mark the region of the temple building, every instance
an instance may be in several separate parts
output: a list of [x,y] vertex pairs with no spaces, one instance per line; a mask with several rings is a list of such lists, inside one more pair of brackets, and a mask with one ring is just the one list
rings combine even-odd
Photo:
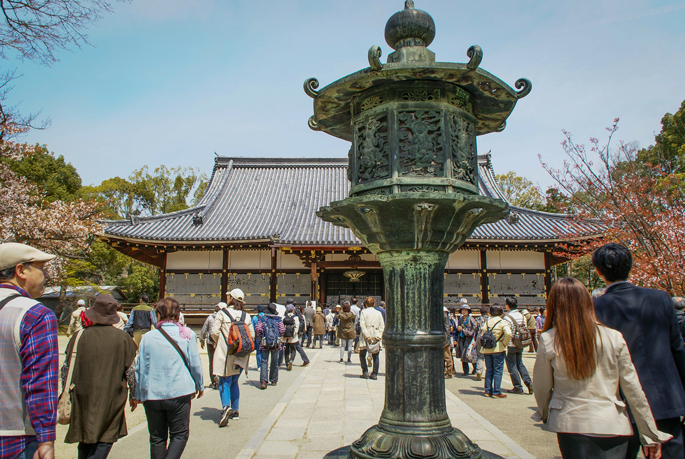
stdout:
[[[246,294],[246,304],[250,309],[269,302],[284,303],[286,297],[293,297],[300,304],[313,299],[331,306],[354,296],[384,298],[384,279],[377,257],[364,248],[351,231],[323,221],[315,215],[320,207],[347,197],[351,186],[347,176],[348,158],[265,158],[217,157],[207,190],[198,205],[182,211],[151,217],[131,217],[125,220],[108,222],[102,239],[122,253],[160,268],[160,293],[178,300],[191,322],[201,320],[232,288],[240,287]],[[573,219],[567,215],[546,213],[512,206],[509,219],[478,227],[464,245],[450,256],[445,272],[444,305],[454,305],[464,296],[471,305],[490,304],[505,296],[517,296],[520,305],[542,306],[551,284],[551,267],[568,260],[563,253],[580,249],[590,240],[600,236],[601,227],[598,223]],[[490,154],[478,156],[480,194],[485,196],[507,200],[495,179]]]

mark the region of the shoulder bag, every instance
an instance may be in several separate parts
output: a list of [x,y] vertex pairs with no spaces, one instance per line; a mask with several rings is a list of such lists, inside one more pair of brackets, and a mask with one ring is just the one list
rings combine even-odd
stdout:
[[71,398],[71,393],[75,386],[72,382],[75,363],[79,341],[84,331],[83,329],[77,332],[70,356],[68,374],[64,385],[62,394],[60,396],[58,403],[58,410],[57,422],[61,425],[67,425],[70,423],[72,407]]

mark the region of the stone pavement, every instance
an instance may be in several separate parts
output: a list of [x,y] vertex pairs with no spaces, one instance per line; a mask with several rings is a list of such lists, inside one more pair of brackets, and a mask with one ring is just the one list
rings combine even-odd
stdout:
[[[303,370],[237,455],[237,459],[320,459],[332,450],[351,444],[367,429],[377,423],[383,409],[385,392],[384,379],[384,353],[381,353],[381,372],[377,381],[359,379],[361,372],[358,362],[358,355],[353,355],[353,364],[339,364],[339,349],[327,346],[312,356],[312,364]],[[508,458],[531,459],[531,455],[449,391],[447,391],[447,410],[453,425],[461,430],[483,449]]]

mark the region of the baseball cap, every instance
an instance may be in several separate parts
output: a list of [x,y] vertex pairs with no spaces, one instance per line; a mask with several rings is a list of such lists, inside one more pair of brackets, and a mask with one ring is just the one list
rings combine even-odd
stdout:
[[237,288],[232,290],[229,293],[230,296],[242,302],[243,301],[245,296],[243,291],[241,289]]
[[79,299],[76,304],[78,305],[76,306],[85,306],[85,300],[81,299]]
[[55,255],[48,254],[25,244],[15,243],[14,242],[0,244],[0,270],[2,270],[13,267],[19,264],[25,264],[33,262],[44,262],[49,261],[55,258]]

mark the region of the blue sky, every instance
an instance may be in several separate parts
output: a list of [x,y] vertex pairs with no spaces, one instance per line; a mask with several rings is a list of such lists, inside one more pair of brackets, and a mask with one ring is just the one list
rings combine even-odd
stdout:
[[[192,166],[210,174],[215,154],[230,156],[345,157],[349,147],[346,142],[309,129],[306,122],[312,113],[312,100],[301,90],[304,79],[317,76],[322,86],[367,66],[368,47],[380,45],[384,61],[391,50],[383,36],[386,19],[404,6],[401,0],[296,1],[134,0],[130,3],[114,3],[114,12],[94,24],[88,32],[91,45],[57,53],[60,61],[49,67],[9,59],[3,62],[5,68],[16,66],[22,76],[8,100],[25,113],[40,110],[53,121],[49,130],[31,132],[24,140],[43,144],[75,166],[87,185],[115,176],[127,177],[132,170],[145,166]],[[605,138],[605,129],[616,116],[621,118],[617,138],[649,146],[665,112],[675,112],[685,98],[685,2],[636,0],[498,1],[415,0],[415,5],[433,15],[438,33],[430,48],[441,62],[467,62],[466,49],[477,43],[485,51],[481,67],[512,85],[520,76],[532,80],[533,92],[518,103],[503,132],[478,137],[479,153],[492,150],[495,172],[516,171],[544,187],[552,183],[538,161],[538,154],[553,165],[562,164],[562,128],[573,132],[575,140],[586,143],[589,137]]]

